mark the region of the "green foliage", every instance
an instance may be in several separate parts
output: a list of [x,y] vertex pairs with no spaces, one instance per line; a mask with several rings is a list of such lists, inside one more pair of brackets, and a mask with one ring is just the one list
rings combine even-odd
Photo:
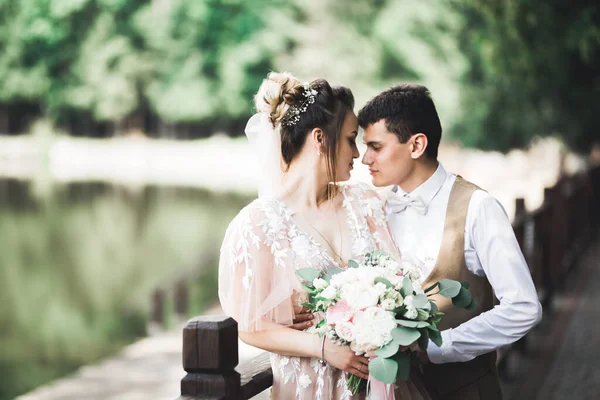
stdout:
[[491,2],[476,0],[456,0],[452,2],[456,13],[462,16],[463,22],[457,32],[458,43],[468,60],[468,68],[462,79],[463,91],[463,114],[454,131],[466,144],[487,149],[504,150],[527,145],[533,137],[557,134],[574,149],[587,152],[593,142],[600,141],[597,129],[600,117],[593,106],[600,93],[600,8],[584,0],[577,0],[566,6],[562,0],[539,2],[528,0],[506,0]]
[[168,123],[203,122],[237,120],[252,113],[252,97],[269,70],[288,70],[305,80],[321,77],[352,87],[358,107],[379,91],[404,80],[423,83],[431,90],[446,133],[470,146],[503,151],[528,145],[534,136],[558,135],[571,147],[585,152],[600,137],[596,130],[600,117],[593,106],[600,92],[600,9],[585,0],[575,0],[566,8],[563,0],[552,0],[541,3],[530,0],[465,0],[414,2],[395,0],[257,0],[253,1],[233,0],[0,0],[0,106],[25,103],[37,106],[48,116],[60,121],[76,116],[118,124],[129,116],[151,114]]
[[380,357],[372,359],[369,363],[369,372],[378,380],[384,383],[393,384],[396,378],[398,371],[398,363],[393,359],[386,358]]

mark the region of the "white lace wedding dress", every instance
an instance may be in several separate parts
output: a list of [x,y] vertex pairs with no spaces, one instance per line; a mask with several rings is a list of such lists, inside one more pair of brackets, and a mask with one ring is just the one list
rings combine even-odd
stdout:
[[[271,197],[261,197],[243,209],[230,224],[223,243],[219,268],[219,296],[224,311],[236,320],[240,331],[255,331],[281,325],[291,325],[293,318],[293,307],[306,301],[309,297],[295,274],[296,269],[310,267],[317,268],[325,272],[332,266],[340,267],[324,249],[315,240],[296,225],[292,212],[283,202]],[[353,396],[347,388],[348,374],[328,365],[322,365],[315,359],[300,357],[289,357],[272,353],[270,358],[274,377],[271,398],[276,399],[328,400],[347,399],[365,399],[366,393],[358,393]],[[356,259],[375,249],[383,249],[394,255],[399,256],[388,227],[383,203],[376,193],[364,184],[347,184],[341,186],[345,215],[352,234],[352,258]],[[398,382],[395,394],[397,400],[428,398],[416,388],[422,386],[417,382]]]

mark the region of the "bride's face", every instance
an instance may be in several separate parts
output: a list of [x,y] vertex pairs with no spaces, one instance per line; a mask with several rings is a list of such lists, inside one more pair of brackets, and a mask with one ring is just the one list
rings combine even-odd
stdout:
[[354,112],[350,111],[347,114],[343,122],[338,144],[336,159],[336,181],[346,181],[350,179],[350,173],[353,168],[354,159],[358,158],[360,155],[356,144],[356,140],[358,133],[358,120]]
[[371,174],[373,178],[373,185],[379,187],[393,185],[401,185],[409,178],[414,167],[414,161],[411,157],[410,143],[401,143],[395,134],[387,130],[384,118],[376,123],[369,125],[364,132],[364,141],[367,146],[367,150],[363,156],[362,163],[368,165]]

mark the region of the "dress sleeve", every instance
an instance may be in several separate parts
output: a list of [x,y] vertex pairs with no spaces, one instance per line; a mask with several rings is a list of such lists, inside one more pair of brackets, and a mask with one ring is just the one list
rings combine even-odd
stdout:
[[239,331],[251,332],[292,324],[294,314],[292,300],[294,276],[292,272],[289,247],[283,233],[283,227],[280,221],[270,221],[265,213],[254,203],[242,210],[231,223],[228,228],[221,249],[219,265],[219,298],[224,312],[237,321]]

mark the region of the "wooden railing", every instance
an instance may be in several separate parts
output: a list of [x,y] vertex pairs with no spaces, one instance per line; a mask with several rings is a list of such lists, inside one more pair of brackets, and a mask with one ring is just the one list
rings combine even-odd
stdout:
[[[600,225],[600,166],[576,175],[560,179],[554,187],[545,189],[543,206],[532,212],[526,213],[524,199],[517,199],[513,229],[526,258],[541,301],[547,310],[551,307],[554,296],[561,288],[566,275],[576,266],[579,259],[593,238],[597,236]],[[181,400],[248,399],[271,387],[273,378],[268,356],[264,354],[238,366],[238,341],[237,322],[226,316],[201,316],[188,321],[183,333],[183,366],[187,374],[181,382]],[[500,365],[515,351],[526,351],[526,337],[517,343],[501,350],[499,360]]]

